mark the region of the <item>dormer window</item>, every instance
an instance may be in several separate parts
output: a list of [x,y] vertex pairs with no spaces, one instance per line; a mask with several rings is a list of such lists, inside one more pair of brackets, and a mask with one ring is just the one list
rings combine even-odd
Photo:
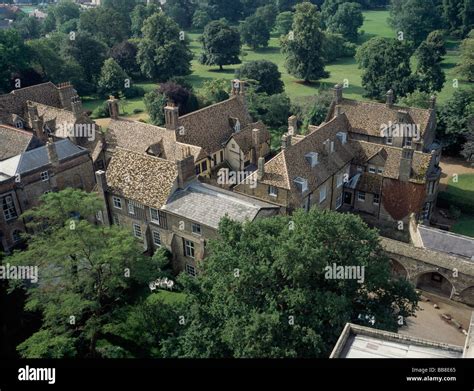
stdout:
[[306,179],[299,177],[298,177],[294,179],[295,184],[297,189],[302,193],[306,192],[308,189],[308,184]]
[[21,129],[23,129],[24,128],[23,121],[19,120],[18,119],[15,123],[16,128]]
[[311,167],[315,167],[318,163],[318,153],[314,152],[310,152],[305,155],[305,158],[311,166]]
[[236,133],[240,132],[241,128],[241,125],[239,120],[237,119],[234,126],[234,129]]
[[336,135],[338,139],[339,139],[342,144],[346,144],[347,142],[347,133],[345,132],[338,132]]

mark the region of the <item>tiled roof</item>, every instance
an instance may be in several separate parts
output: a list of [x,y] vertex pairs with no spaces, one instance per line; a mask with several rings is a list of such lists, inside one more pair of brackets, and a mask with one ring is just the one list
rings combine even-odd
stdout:
[[271,137],[270,133],[262,121],[257,122],[247,125],[244,129],[239,132],[232,135],[232,137],[236,143],[237,143],[243,153],[248,153],[254,145],[253,140],[253,129],[260,129],[258,142],[261,144],[269,141]]
[[174,135],[167,129],[149,124],[120,118],[120,119],[110,121],[106,134],[107,150],[113,150],[116,148],[123,148],[140,153],[146,153],[149,148],[158,144],[163,153],[162,158],[173,161],[180,160],[183,156],[184,150],[189,147],[191,153],[194,157],[196,161],[206,156],[199,147],[192,145],[188,145],[174,142]]
[[[56,107],[28,101],[27,104],[30,102],[37,107],[38,111],[38,116],[42,118],[45,124],[48,123],[53,123],[54,127],[65,124],[74,124],[77,122],[75,117],[72,111],[61,109]],[[33,119],[28,117],[28,122],[31,128]]]
[[1,161],[22,153],[26,151],[31,142],[33,138],[33,134],[26,131],[15,128],[10,126],[0,125],[0,161]]
[[[311,133],[296,144],[292,144],[266,163],[264,168],[265,172],[263,179],[259,182],[287,189],[296,190],[294,179],[297,177],[302,177],[308,181],[308,187],[310,191],[319,186],[341,169],[352,159],[352,150],[348,143],[342,144],[336,136],[337,132],[347,132],[348,123],[346,116],[342,115],[334,118],[319,128],[313,127]],[[305,155],[311,152],[318,152],[318,159],[319,163],[313,168],[306,159]],[[334,141],[335,145],[335,152],[328,154],[325,150],[324,142],[328,139]],[[257,175],[257,172],[251,175]]]
[[164,205],[172,193],[177,177],[177,168],[176,163],[142,153],[138,153],[133,151],[117,148],[108,167],[106,174],[109,191],[115,194],[140,203],[147,206],[159,209]]
[[[23,174],[38,169],[51,163],[48,155],[47,146],[42,146],[23,153],[22,154],[0,162],[0,172],[9,176],[14,176],[17,174]],[[66,139],[55,142],[56,149],[59,161],[83,154],[88,154],[87,150],[76,145],[68,139]]]
[[205,150],[208,156],[222,149],[224,144],[231,136],[234,131],[231,125],[231,119],[235,118],[239,120],[242,129],[250,123],[251,119],[244,101],[240,96],[234,96],[229,99],[196,111],[183,116],[179,117],[179,125],[184,128],[184,134],[178,136],[178,141],[188,144],[199,146]]
[[163,208],[166,211],[212,228],[217,229],[221,219],[226,216],[231,219],[242,222],[246,220],[253,221],[262,209],[279,209],[273,205],[231,192],[195,181],[189,185],[186,189],[176,192]]
[[[344,98],[339,105],[342,112],[346,114],[352,127],[352,132],[380,137],[381,124],[386,124],[390,121],[397,124],[397,113],[399,109],[407,112],[409,122],[420,126],[421,136],[422,137],[428,125],[432,110],[426,109],[404,107],[393,105],[391,109],[385,104],[376,102],[358,101]],[[328,116],[331,117],[334,115],[334,104]]]
[[[402,149],[385,145],[356,140],[350,140],[349,142],[353,148],[354,154],[354,164],[358,164],[362,165],[366,163],[376,155],[379,154],[385,161],[383,176],[392,179],[398,179],[399,175],[400,161],[402,157]],[[412,174],[411,181],[418,182],[424,182],[426,174],[431,162],[432,156],[433,155],[414,150],[412,166]]]
[[363,172],[360,176],[356,186],[356,189],[364,192],[377,194],[381,194],[382,185],[383,181],[383,176],[366,172]]

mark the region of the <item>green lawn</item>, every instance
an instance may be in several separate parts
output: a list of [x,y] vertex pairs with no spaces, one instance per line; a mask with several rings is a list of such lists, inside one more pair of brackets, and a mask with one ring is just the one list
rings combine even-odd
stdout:
[[174,292],[165,290],[157,290],[152,294],[147,297],[147,302],[148,300],[151,304],[152,303],[158,300],[162,300],[167,304],[176,304],[184,301],[186,297],[186,294],[178,292]]
[[[291,99],[312,95],[322,88],[331,88],[337,83],[347,80],[350,86],[343,91],[345,96],[355,99],[362,99],[363,89],[361,85],[361,72],[354,58],[344,58],[330,64],[325,68],[330,72],[330,77],[321,80],[310,85],[305,85],[289,74],[284,66],[284,58],[280,52],[278,37],[272,36],[268,48],[254,51],[244,45],[242,61],[246,62],[261,59],[269,60],[277,64],[282,75],[282,79],[285,85],[285,90]],[[205,81],[217,78],[222,78],[228,80],[234,78],[235,70],[242,65],[226,66],[223,71],[219,71],[218,67],[211,67],[200,64],[198,60],[202,45],[198,41],[200,33],[188,33],[191,44],[191,49],[195,56],[192,62],[192,73],[188,79],[198,91]],[[364,23],[361,30],[360,44],[376,36],[395,37],[395,31],[388,26],[387,19],[389,15],[389,11],[365,11],[364,16]],[[454,68],[459,58],[458,41],[450,40],[446,43],[448,51],[443,62],[442,66],[446,74],[446,83],[444,88],[438,96],[438,102],[443,103],[454,93],[453,80],[457,78]],[[125,109],[130,116],[135,108],[144,110],[144,105],[141,98],[130,100],[130,105]],[[85,100],[84,105],[86,109],[91,110],[101,103],[101,100]],[[148,91],[155,87],[156,83],[151,82],[138,84]],[[468,84],[459,81],[459,87]]]
[[463,215],[456,223],[455,225],[450,228],[452,232],[468,236],[474,237],[474,215]]
[[457,182],[455,182],[456,178],[452,177],[449,181],[446,191],[440,192],[438,198],[438,204],[447,208],[452,205],[460,209],[463,215],[474,215],[474,174],[460,174],[457,178]]

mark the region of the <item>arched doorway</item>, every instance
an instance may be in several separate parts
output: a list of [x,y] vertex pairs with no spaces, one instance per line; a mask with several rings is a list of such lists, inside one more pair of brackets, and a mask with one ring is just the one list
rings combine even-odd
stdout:
[[405,267],[398,261],[394,259],[390,259],[392,277],[397,279],[398,278],[406,279],[408,275],[408,273]]
[[460,296],[463,302],[471,306],[474,306],[474,286],[472,286],[466,289],[461,292]]
[[427,272],[423,273],[418,276],[416,284],[416,288],[427,291],[432,292],[436,294],[450,298],[453,290],[453,286],[449,280],[438,272],[432,271],[434,272]]

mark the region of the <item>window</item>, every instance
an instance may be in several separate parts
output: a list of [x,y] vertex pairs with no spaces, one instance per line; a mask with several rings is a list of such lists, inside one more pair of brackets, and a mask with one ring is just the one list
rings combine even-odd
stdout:
[[196,175],[199,175],[201,172],[201,168],[200,164],[199,164],[195,166],[195,171]]
[[128,202],[128,212],[132,215],[136,214],[135,213],[135,210],[134,205],[130,202]]
[[195,256],[195,253],[194,242],[188,240],[184,240],[184,250],[185,256],[192,258],[196,257]]
[[138,238],[142,238],[142,230],[140,225],[138,224],[133,224],[133,228],[134,236]]
[[220,162],[223,162],[224,160],[224,153],[221,149],[220,154]]
[[41,180],[44,181],[48,181],[49,179],[49,175],[48,171],[43,171],[45,172],[41,172],[40,177],[41,175]]
[[379,174],[383,174],[383,170],[384,172],[383,168],[377,168],[377,173]]
[[274,186],[272,186],[270,185],[268,189],[268,194],[273,197],[277,197],[278,195],[278,188]]
[[378,194],[374,194],[373,199],[373,204],[378,205],[379,205],[380,201],[380,195]]
[[114,226],[115,225],[120,226],[120,221],[117,215],[114,214],[112,218]]
[[434,181],[430,181],[428,185],[428,194],[430,195],[434,193],[435,189],[435,184],[436,182]]
[[203,172],[207,171],[207,161],[203,161],[205,162],[202,162],[201,167],[202,165],[201,171]]
[[195,277],[196,275],[196,271],[195,267],[189,264],[186,264],[185,269],[186,273],[187,273],[192,276]]
[[114,196],[113,199],[113,203],[114,207],[118,209],[122,209],[122,202],[121,198],[117,197]]
[[411,146],[412,144],[412,138],[410,137],[406,137],[404,141],[404,146]]
[[217,154],[214,154],[213,157],[214,164],[215,166],[218,162],[217,161]]
[[342,193],[338,195],[336,199],[336,209],[339,209],[342,205],[343,196]]
[[319,202],[321,203],[325,201],[327,196],[327,188],[325,184],[320,190],[319,195]]
[[369,166],[369,173],[374,173],[375,175],[376,171],[376,168],[373,166]]
[[20,242],[22,240],[21,235],[21,231],[17,230],[15,230],[14,232],[13,230],[12,236],[13,242],[16,243]]
[[18,119],[15,123],[15,125],[18,129],[22,129],[24,128],[23,123],[23,121],[19,120]]
[[151,221],[159,224],[160,223],[159,212],[158,210],[154,208],[150,208],[150,211]]
[[393,138],[388,136],[386,138],[386,144],[391,145],[392,145],[393,141]]
[[338,174],[337,177],[336,181],[337,187],[338,188],[342,186],[343,182],[343,180],[344,174]]
[[153,242],[156,246],[161,247],[161,237],[159,232],[157,231],[152,231],[152,234]]
[[366,194],[367,193],[359,191],[358,194],[358,200],[362,202],[366,201],[365,200]]
[[6,221],[9,221],[14,219],[18,217],[18,215],[14,204],[13,199],[11,196],[7,196],[3,198],[2,205],[3,213]]
[[192,226],[192,232],[195,234],[201,235],[201,225],[196,223],[193,223]]

